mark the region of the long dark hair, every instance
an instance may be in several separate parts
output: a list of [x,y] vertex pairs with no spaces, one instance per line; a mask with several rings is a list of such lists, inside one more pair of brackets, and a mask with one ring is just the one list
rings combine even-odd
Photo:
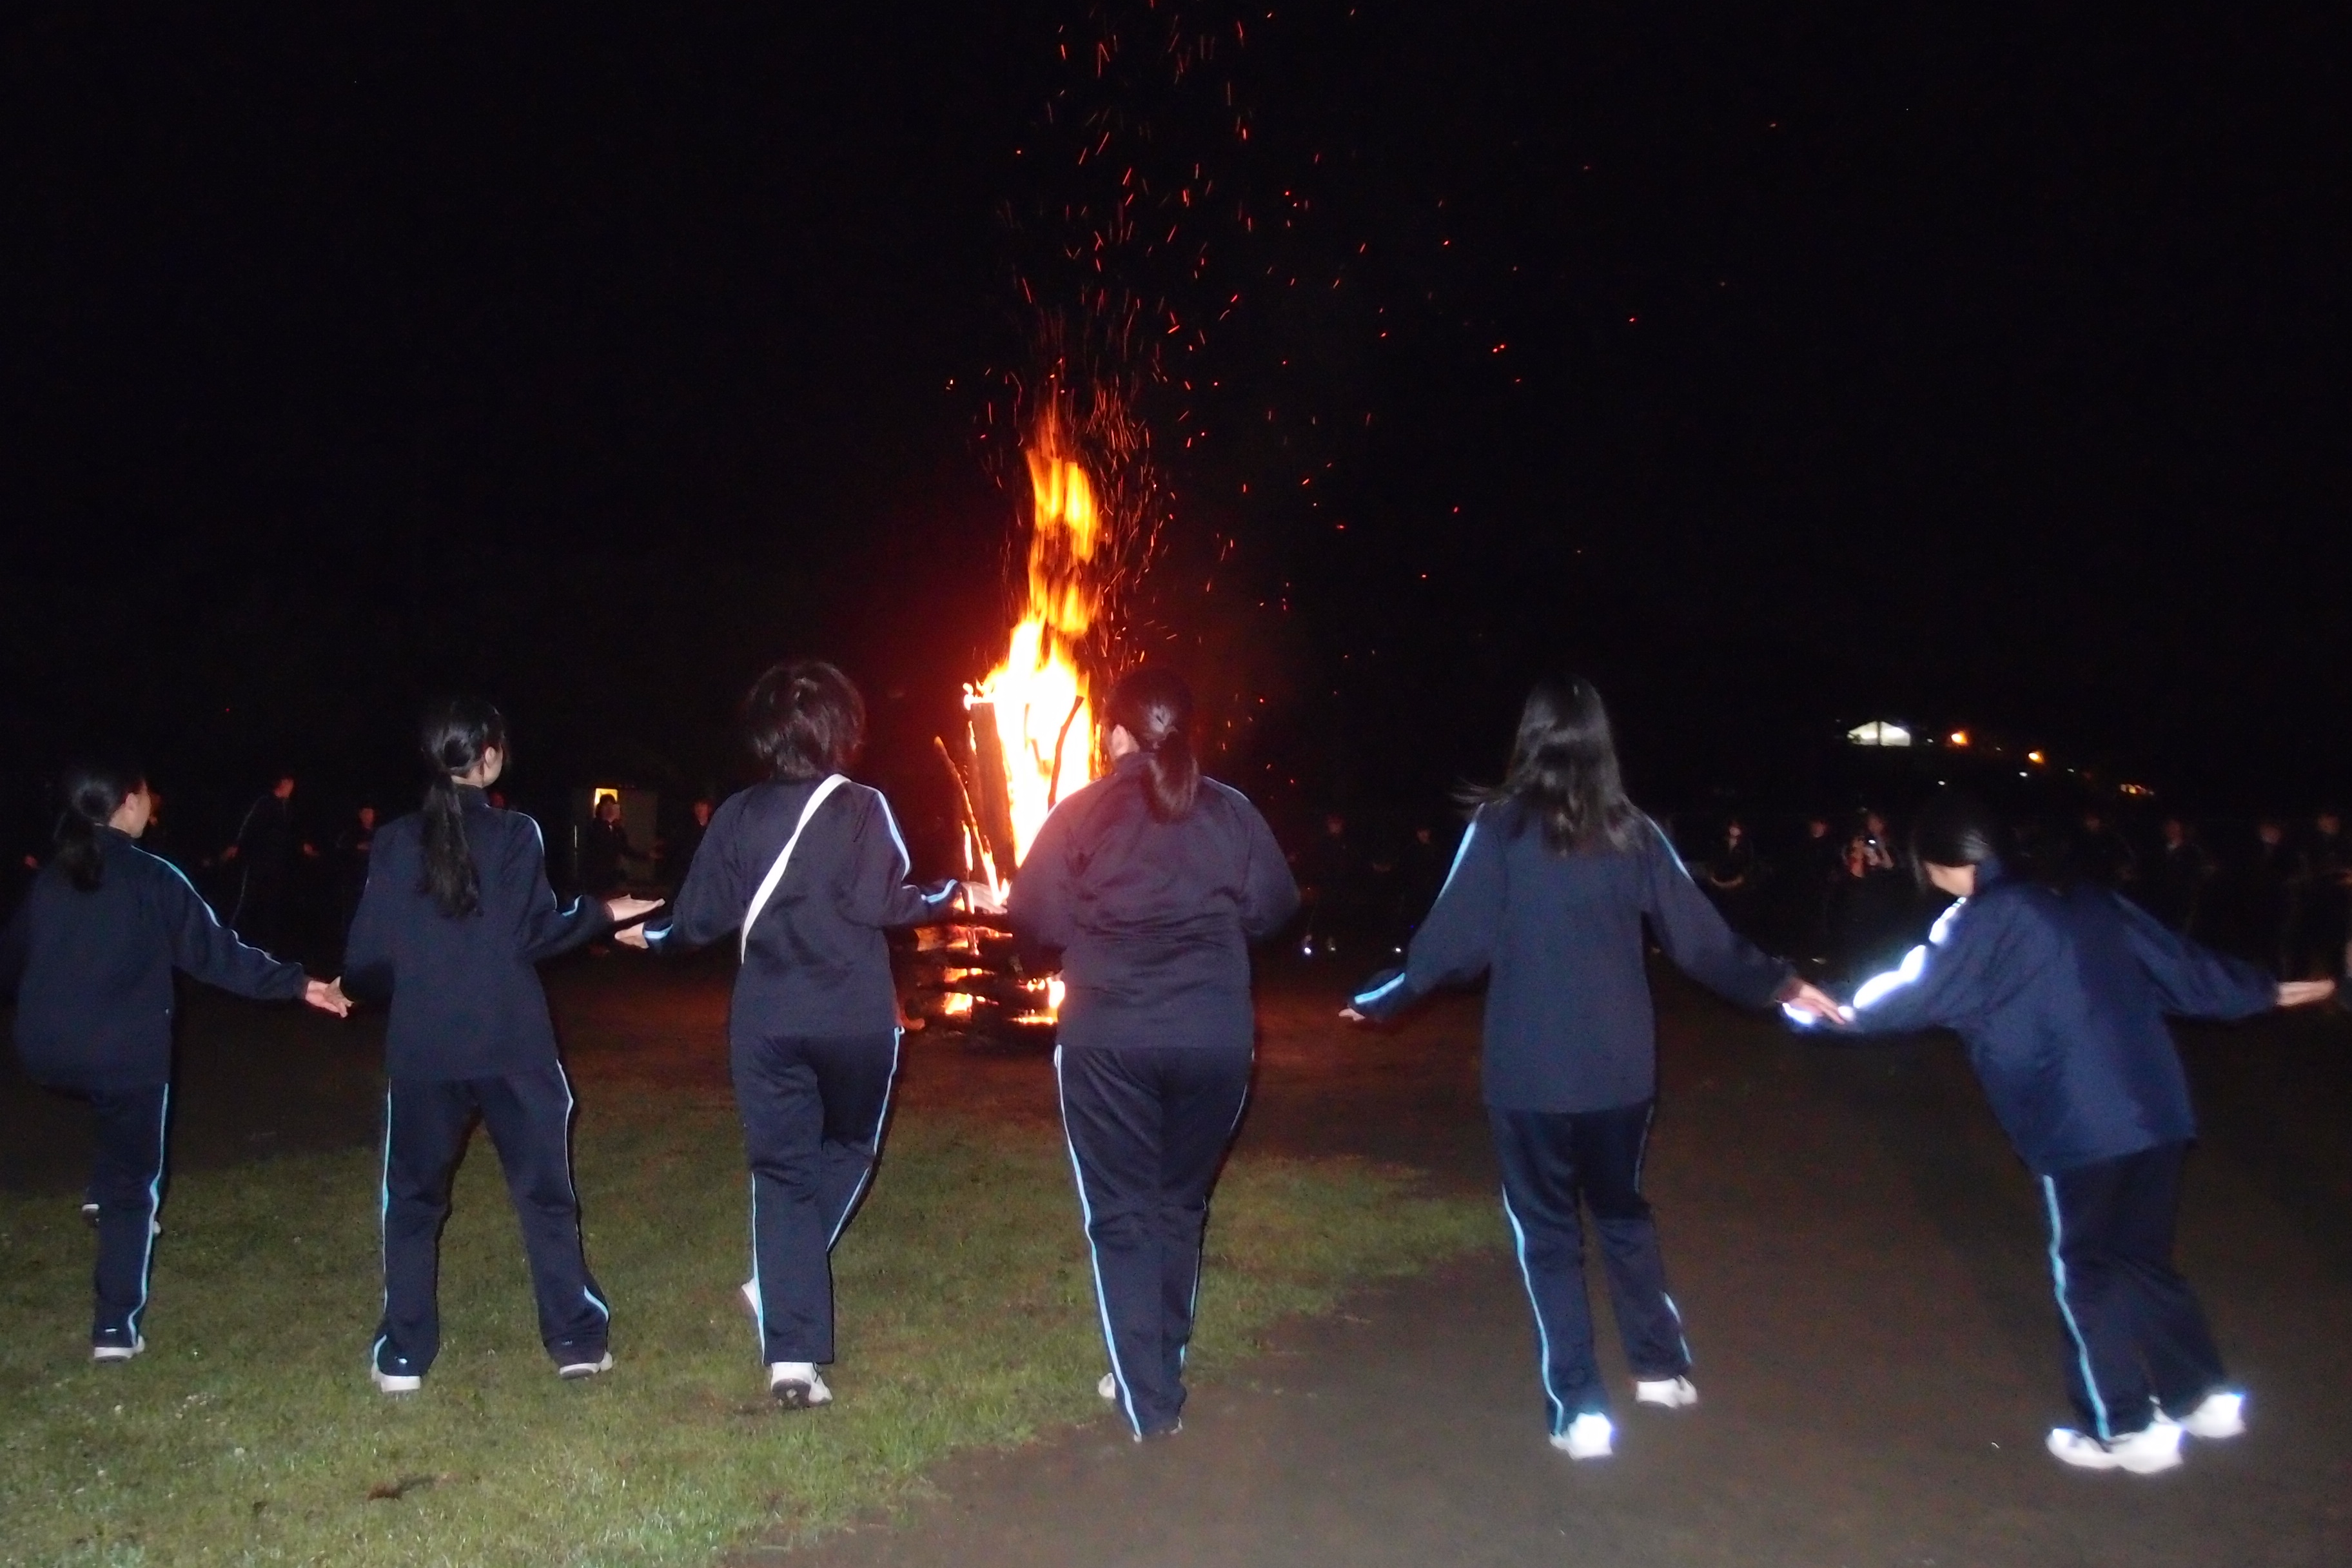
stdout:
[[1612,728],[1598,691],[1580,676],[1540,680],[1528,695],[1522,710],[1506,776],[1497,787],[1465,791],[1465,804],[1516,803],[1540,825],[1548,849],[1560,855],[1604,847],[1622,851],[1633,846],[1643,816],[1625,794]]
[[1199,764],[1189,734],[1194,702],[1187,683],[1171,670],[1146,666],[1127,672],[1114,686],[1108,703],[1109,723],[1129,731],[1148,761],[1144,781],[1148,808],[1156,821],[1171,822],[1190,815],[1202,781]]
[[105,826],[127,797],[145,787],[143,774],[137,769],[115,763],[82,763],[67,769],[60,781],[62,811],[55,832],[55,862],[79,891],[94,891],[101,885],[104,863],[97,829]]
[[488,749],[507,750],[507,725],[503,715],[494,704],[478,698],[461,697],[436,701],[427,708],[420,726],[420,749],[429,773],[422,811],[424,874],[420,890],[429,894],[442,913],[454,918],[475,913],[480,905],[478,870],[467,838],[457,776],[470,771]]
[[863,746],[866,715],[861,693],[845,674],[828,662],[802,659],[776,664],[760,677],[743,701],[743,721],[746,742],[777,782],[801,782],[847,770]]

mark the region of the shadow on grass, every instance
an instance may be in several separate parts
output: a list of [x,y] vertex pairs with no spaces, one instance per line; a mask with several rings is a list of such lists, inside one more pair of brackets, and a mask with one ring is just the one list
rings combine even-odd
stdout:
[[[182,1178],[167,1204],[143,1359],[104,1369],[85,1360],[91,1238],[66,1200],[0,1198],[0,1561],[9,1563],[693,1564],[764,1528],[820,1531],[902,1495],[926,1468],[958,1447],[1017,1443],[1043,1428],[1099,1417],[1092,1385],[1104,1362],[1066,1155],[1050,1131],[974,1121],[901,1119],[875,1193],[835,1256],[841,1348],[832,1409],[786,1415],[768,1406],[753,1337],[734,1294],[747,1264],[744,1177],[727,1102],[650,1096],[586,1109],[577,1146],[591,1260],[614,1305],[615,1373],[584,1384],[561,1384],[538,1342],[527,1273],[492,1150],[476,1139],[443,1248],[444,1352],[420,1396],[387,1401],[367,1384],[365,1350],[378,1310],[375,1159],[363,1153],[294,1158]],[[1488,1203],[1430,1194],[1412,1173],[1350,1162],[1241,1159],[1234,1160],[1216,1197],[1194,1366],[1212,1378],[1278,1317],[1326,1309],[1344,1289],[1495,1241]]]

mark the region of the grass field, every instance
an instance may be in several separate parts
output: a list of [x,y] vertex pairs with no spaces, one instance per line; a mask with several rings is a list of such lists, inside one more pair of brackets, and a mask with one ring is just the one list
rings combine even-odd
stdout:
[[[615,1373],[581,1385],[561,1384],[538,1342],[528,1277],[492,1151],[478,1136],[461,1175],[443,1256],[444,1351],[421,1396],[388,1401],[366,1383],[365,1352],[378,1308],[375,1159],[367,1153],[289,1159],[179,1179],[167,1200],[144,1357],[124,1367],[93,1367],[86,1352],[92,1239],[66,1199],[0,1198],[0,1560],[11,1564],[661,1564],[698,1563],[773,1523],[817,1531],[898,1496],[951,1448],[1014,1443],[1043,1428],[1101,1417],[1092,1386],[1104,1363],[1066,1155],[1050,1130],[901,1117],[875,1193],[835,1255],[842,1359],[829,1375],[839,1403],[824,1411],[784,1415],[768,1405],[751,1332],[733,1293],[746,1268],[744,1178],[727,1103],[652,1096],[629,1105],[587,1103],[577,1146],[591,1262],[614,1307]],[[1240,1160],[1218,1192],[1193,1367],[1212,1379],[1278,1316],[1326,1307],[1344,1287],[1494,1242],[1487,1204],[1424,1193],[1410,1175],[1350,1163]]]

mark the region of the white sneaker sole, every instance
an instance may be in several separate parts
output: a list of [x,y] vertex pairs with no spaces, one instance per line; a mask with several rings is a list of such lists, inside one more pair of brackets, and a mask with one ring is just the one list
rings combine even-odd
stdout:
[[371,1367],[371,1380],[380,1393],[389,1395],[415,1394],[422,1389],[422,1376],[389,1374]]
[[2203,1440],[2224,1440],[2241,1436],[2247,1430],[2243,1414],[2243,1396],[2234,1393],[2211,1394],[2195,1410],[2179,1419],[2178,1424],[2189,1436]]
[[2146,1441],[2134,1441],[2140,1434],[2107,1445],[2079,1432],[2065,1428],[2054,1428],[2046,1438],[2047,1450],[2063,1464],[2090,1470],[2118,1470],[2143,1475],[2160,1473],[2180,1466],[2179,1428],[2168,1422],[2149,1427]]
[[558,1367],[557,1375],[563,1381],[583,1381],[610,1372],[615,1363],[609,1351],[597,1361],[568,1363]]
[[1637,1404],[1672,1409],[1694,1406],[1699,1402],[1699,1394],[1694,1384],[1686,1377],[1635,1382],[1635,1395]]
[[1613,1452],[1613,1426],[1604,1418],[1580,1417],[1567,1432],[1550,1436],[1549,1445],[1579,1461],[1612,1457]]
[[129,1362],[144,1352],[143,1337],[134,1336],[133,1342],[128,1346],[110,1344],[93,1345],[91,1352],[92,1363],[99,1364],[116,1364]]

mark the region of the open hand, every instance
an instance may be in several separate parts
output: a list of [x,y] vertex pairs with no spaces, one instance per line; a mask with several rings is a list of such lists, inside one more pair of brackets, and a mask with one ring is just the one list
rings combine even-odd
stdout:
[[1834,999],[1811,983],[1797,980],[1777,998],[1782,1005],[1813,1016],[1833,1025],[1843,1026],[1847,1021],[1845,1015]]
[[347,1016],[352,1005],[341,990],[339,977],[331,981],[323,981],[314,978],[306,979],[303,999],[306,1004],[340,1018]]
[[640,951],[650,951],[650,945],[642,925],[630,927],[613,932],[613,939],[616,944]]
[[2276,1005],[2281,1007],[2293,1007],[2326,1001],[2336,994],[2336,981],[2330,980],[2292,981],[2280,984],[2277,989]]
[[1351,1005],[1339,1009],[1339,1016],[1343,1020],[1359,1024],[1368,1024],[1373,1021]]
[[966,880],[961,884],[966,909],[973,912],[989,913],[1003,913],[1004,909],[1004,897],[992,885],[985,882]]

